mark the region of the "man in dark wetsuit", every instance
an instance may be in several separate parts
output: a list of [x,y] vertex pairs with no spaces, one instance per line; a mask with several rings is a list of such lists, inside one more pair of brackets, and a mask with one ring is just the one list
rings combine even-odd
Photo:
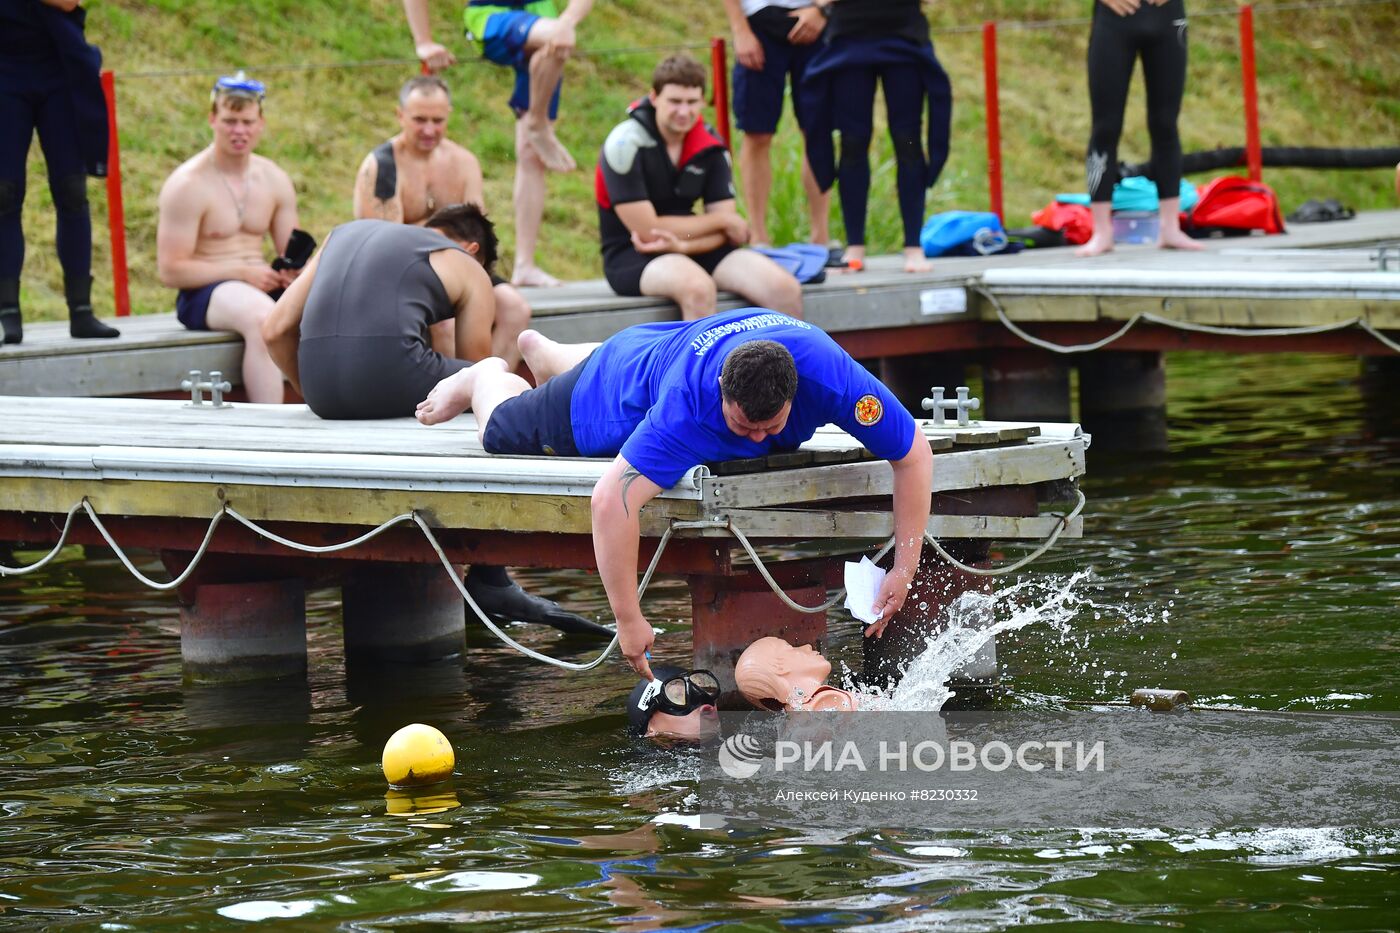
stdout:
[[[737,213],[728,152],[721,140],[701,122],[705,69],[688,56],[678,55],[664,60],[654,71],[650,95],[633,106],[628,118],[610,132],[600,154],[595,183],[605,277],[617,294],[666,297],[678,303],[686,321],[714,313],[717,287],[738,293],[749,301],[800,318],[802,309],[802,290],[795,278],[767,257],[743,246],[749,241],[748,223]],[[692,214],[696,199],[704,201],[704,214]]]
[[[462,247],[479,212],[467,205],[451,205],[436,212],[424,228],[375,220],[352,221],[334,229],[298,279],[290,285],[262,326],[262,335],[272,358],[317,415],[330,419],[370,419],[408,416],[436,382],[489,355],[494,299],[487,273]],[[611,636],[611,632],[544,599],[523,592],[500,567],[473,565],[465,581],[472,596],[490,616],[510,621],[542,622],[563,630]],[[431,348],[430,326],[455,317],[457,358],[447,358]]]
[[75,338],[113,338],[120,332],[96,319],[91,302],[92,235],[86,176],[106,176],[108,155],[107,112],[100,81],[101,52],[84,38],[85,12],[76,0],[0,3],[0,342],[17,345],[23,339],[20,284],[25,248],[22,217],[28,155],[36,130],[43,150],[56,223],[56,243],[69,313],[70,335]]
[[631,667],[649,681],[652,673],[646,655],[653,642],[652,628],[642,613],[636,590],[641,508],[662,491],[677,484],[695,465],[796,449],[828,422],[850,432],[867,450],[891,463],[896,554],[873,605],[878,617],[865,634],[877,638],[905,601],[918,564],[931,506],[932,453],[913,419],[883,385],[821,330],[807,323],[764,308],[744,308],[697,321],[636,325],[599,344],[559,344],[530,329],[521,335],[521,350],[540,387],[532,389],[498,359],[486,359],[443,380],[417,408],[421,424],[445,423],[469,407],[475,412],[481,441],[488,453],[615,457],[592,493],[593,540],[599,572],[618,623],[621,650]]

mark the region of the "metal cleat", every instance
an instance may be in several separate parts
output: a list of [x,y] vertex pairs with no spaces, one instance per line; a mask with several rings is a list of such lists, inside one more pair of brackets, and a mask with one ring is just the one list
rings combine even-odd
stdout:
[[[211,371],[209,380],[204,382],[202,370],[191,370],[186,378],[180,382],[180,389],[191,393],[190,401],[183,407],[222,409],[232,409],[233,405],[223,400],[223,393],[231,391],[232,385],[227,381],[222,379],[222,371]],[[204,391],[210,392],[211,405],[205,406],[203,396]]]
[[1371,259],[1375,260],[1379,271],[1390,271],[1390,265],[1393,261],[1400,270],[1400,243],[1384,243],[1378,245],[1377,251],[1371,254]]
[[932,421],[935,426],[945,425],[945,413],[957,412],[957,424],[963,428],[969,425],[968,411],[979,410],[981,406],[980,399],[969,396],[969,389],[965,385],[956,388],[956,399],[945,399],[943,386],[933,386],[931,390],[931,397],[921,400],[921,408],[932,412]]

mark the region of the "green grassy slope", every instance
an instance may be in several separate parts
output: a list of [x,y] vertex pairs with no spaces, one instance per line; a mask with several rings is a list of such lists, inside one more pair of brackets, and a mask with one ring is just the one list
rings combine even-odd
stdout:
[[[399,0],[365,0],[355,4],[320,0],[90,0],[88,33],[117,75],[122,161],[133,304],[137,311],[167,310],[173,297],[154,277],[155,194],[167,173],[208,142],[207,93],[214,75],[242,67],[269,83],[268,129],[259,150],[286,168],[296,182],[303,226],[319,236],[349,216],[352,175],[365,151],[394,132],[393,93],[417,69],[408,62],[310,69],[303,66],[408,58],[411,47]],[[1400,43],[1400,1],[1292,12],[1255,8],[1264,144],[1374,146],[1400,144]],[[599,275],[592,170],[602,138],[644,88],[651,67],[666,51],[638,47],[689,45],[702,60],[710,37],[727,34],[719,0],[600,0],[580,32],[587,54],[568,68],[560,135],[583,167],[552,179],[540,260],[547,269],[568,278]],[[1084,67],[1087,25],[1075,23],[1050,28],[1001,30],[1001,101],[1008,222],[1022,223],[1057,191],[1082,189],[1082,158],[1088,127]],[[1042,22],[1086,17],[1090,0],[996,0],[973,9],[943,2],[929,8],[937,50],[955,85],[953,157],[929,199],[929,211],[986,206],[981,39],[975,17]],[[509,71],[479,62],[461,39],[456,0],[433,0],[435,35],[455,49],[463,62],[447,73],[457,99],[450,134],[479,154],[486,172],[486,197],[511,255],[512,121],[504,104],[512,79]],[[1181,127],[1187,151],[1243,143],[1235,17],[1201,15],[1224,6],[1192,4],[1191,69]],[[25,218],[28,249],[23,299],[30,320],[62,316],[60,272],[52,252],[53,224],[38,145],[33,146]],[[1269,171],[1287,210],[1311,196],[1335,196],[1360,209],[1393,206],[1393,171],[1339,172]],[[789,132],[775,146],[778,170],[770,222],[775,240],[801,239],[806,227],[795,166],[801,146]],[[869,242],[874,251],[893,251],[900,241],[888,141],[876,142]],[[111,310],[105,188],[93,181],[96,301],[101,314]],[[1140,78],[1129,105],[1121,156],[1134,162],[1148,156]]]

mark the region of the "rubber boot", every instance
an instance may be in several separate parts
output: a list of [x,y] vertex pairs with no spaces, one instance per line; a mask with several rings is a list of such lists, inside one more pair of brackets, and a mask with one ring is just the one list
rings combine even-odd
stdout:
[[70,335],[74,338],[114,338],[120,336],[120,331],[98,320],[95,315],[90,301],[92,278],[88,276],[73,278],[65,278],[65,295],[69,311],[70,327]]
[[3,344],[18,344],[22,342],[22,326],[19,299],[19,278],[0,280],[0,326],[3,330]]

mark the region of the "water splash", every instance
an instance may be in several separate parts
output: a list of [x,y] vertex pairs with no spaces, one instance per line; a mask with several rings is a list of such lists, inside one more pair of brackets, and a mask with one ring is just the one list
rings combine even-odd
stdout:
[[889,691],[868,693],[872,703],[862,703],[862,708],[896,711],[938,711],[954,694],[946,684],[951,675],[970,662],[996,636],[1042,623],[1066,635],[1079,612],[1095,605],[1082,584],[1090,578],[1089,571],[1079,571],[1067,577],[1033,577],[989,593],[964,592],[946,608],[945,628],[928,637],[925,649],[908,665],[899,684]]

